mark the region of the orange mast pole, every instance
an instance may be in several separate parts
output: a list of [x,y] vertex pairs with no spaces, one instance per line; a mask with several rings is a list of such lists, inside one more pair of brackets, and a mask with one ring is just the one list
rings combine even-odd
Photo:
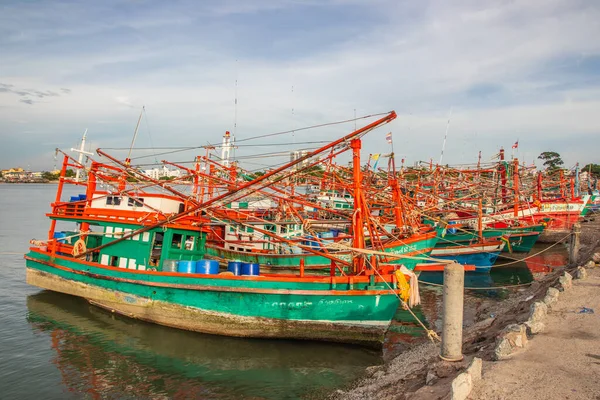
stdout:
[[518,217],[519,205],[519,163],[517,158],[514,159],[513,181],[514,183],[514,217]]
[[[362,186],[362,173],[360,163],[360,159],[361,139],[351,139],[351,146],[353,153],[353,168],[354,198],[354,211],[352,224],[353,236],[353,247],[362,249],[365,247],[364,230],[363,231],[364,223],[361,184]],[[363,270],[365,262],[363,255],[358,256],[353,258],[354,271],[357,272]]]

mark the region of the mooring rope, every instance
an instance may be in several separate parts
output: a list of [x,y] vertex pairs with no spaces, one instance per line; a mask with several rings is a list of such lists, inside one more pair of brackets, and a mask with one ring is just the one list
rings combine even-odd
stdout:
[[[542,250],[538,252],[528,256],[522,259],[518,259],[512,258],[515,261],[505,263],[503,264],[494,265],[493,267],[501,267],[509,265],[513,265],[527,260],[540,254],[541,254],[555,246],[562,243],[562,241],[569,237],[572,233],[569,233],[558,241]],[[502,256],[510,259],[512,259],[510,257]]]
[[[382,276],[376,268],[372,268],[382,280],[388,287],[391,292],[398,298],[404,309],[409,311],[409,312],[418,323],[425,331],[429,339],[435,344],[436,341],[441,342],[441,340],[435,331],[432,330],[425,326],[425,325],[416,315],[409,306],[398,294]],[[418,285],[418,279],[417,282]]]
[[[532,282],[522,284],[508,285],[499,286],[481,287],[464,287],[465,290],[487,290],[508,289],[517,287],[528,286],[537,281],[530,281]],[[436,287],[443,287],[443,284],[439,284],[425,281],[419,280],[419,283]]]

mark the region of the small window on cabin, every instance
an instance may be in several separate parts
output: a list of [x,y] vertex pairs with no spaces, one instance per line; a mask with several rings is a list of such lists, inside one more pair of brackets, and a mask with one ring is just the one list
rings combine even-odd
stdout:
[[144,198],[135,198],[129,197],[128,200],[128,206],[138,207],[142,207],[144,203]]
[[107,196],[106,201],[106,205],[116,205],[116,206],[120,205],[121,201],[121,198],[117,196]]
[[336,203],[335,206],[335,208],[340,208],[343,206],[339,203]]
[[115,256],[110,256],[110,261],[109,265],[114,267],[118,267],[119,263],[119,257]]
[[183,213],[185,211],[185,207],[183,203],[180,203],[179,206],[178,213]]
[[121,200],[120,197],[116,196],[107,196],[106,199],[106,205],[119,205]]
[[254,228],[250,227],[247,227],[246,230],[248,233],[252,233],[254,232]]
[[180,234],[173,234],[172,238],[171,247],[171,248],[176,249],[181,249],[183,236]]
[[234,232],[235,230],[233,226],[229,226],[229,232]]
[[194,236],[187,236],[186,240],[185,241],[185,247],[184,245],[185,250],[194,250],[194,246],[195,238]]

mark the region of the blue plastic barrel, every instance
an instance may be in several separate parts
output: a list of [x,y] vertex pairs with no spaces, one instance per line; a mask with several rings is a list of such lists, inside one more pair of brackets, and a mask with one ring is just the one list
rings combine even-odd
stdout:
[[184,273],[195,273],[196,269],[196,262],[194,261],[182,260],[177,262],[177,272]]
[[218,274],[219,272],[219,265],[218,261],[214,260],[203,259],[196,262],[196,268],[195,272],[199,274]]
[[242,275],[256,276],[260,275],[260,267],[258,263],[242,263],[241,269],[242,271]]
[[64,232],[55,232],[53,236],[55,239],[59,239],[57,241],[61,243],[66,243],[66,239],[63,239],[68,235]]
[[340,230],[336,229],[334,229],[330,230],[331,233],[333,238],[337,238],[339,236]]
[[447,231],[450,234],[456,234],[457,232],[457,228],[453,227],[450,227],[450,225],[454,225],[458,223],[455,221],[449,221]]
[[[320,246],[319,242],[311,240],[308,240],[303,243],[306,245],[306,246],[314,248],[320,248]],[[309,235],[305,238],[309,239],[313,239],[313,236]]]
[[78,200],[86,200],[86,194],[79,194],[78,198],[80,199]]
[[79,196],[71,196],[70,198],[70,202],[76,202],[80,200]]
[[177,272],[178,270],[178,261],[176,260],[165,260],[164,262],[163,260],[162,271],[165,272]]
[[241,275],[242,271],[242,262],[240,261],[229,261],[227,270],[231,272],[236,276]]

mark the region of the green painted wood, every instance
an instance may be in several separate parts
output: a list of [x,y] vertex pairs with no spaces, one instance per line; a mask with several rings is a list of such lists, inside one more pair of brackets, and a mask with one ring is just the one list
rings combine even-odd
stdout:
[[[544,231],[544,226],[540,224],[523,227],[509,228],[487,228],[482,231],[483,239],[495,239],[505,236],[511,245],[512,251],[519,252],[529,252],[537,241],[540,234]],[[461,232],[453,234],[447,233],[437,241],[437,248],[443,248],[467,244],[478,240],[478,233],[474,231],[470,232]],[[507,245],[502,252],[510,252]]]
[[[215,246],[206,246],[206,254],[212,256],[227,260],[236,260],[244,262],[250,262],[273,267],[279,267],[291,269],[298,269],[300,264],[300,260],[304,259],[305,268],[317,268],[330,269],[331,262],[328,258],[310,253],[292,254],[285,254],[246,252],[230,250]],[[437,242],[438,236],[426,239],[407,244],[401,244],[388,248],[384,248],[384,252],[392,254],[405,254],[413,252],[418,252],[425,257],[429,255]],[[420,260],[404,258],[391,260],[390,259],[389,263],[405,265],[408,269],[414,269],[417,263],[424,262]],[[344,261],[351,261],[351,256],[349,253],[331,252],[332,255]]]
[[[299,282],[288,280],[269,281],[257,279],[217,279],[208,277],[195,277],[182,274],[163,275],[161,274],[133,273],[125,269],[117,270],[81,264],[76,261],[57,257],[54,262],[65,267],[90,274],[86,275],[63,270],[27,258],[27,267],[58,276],[73,282],[79,282],[122,293],[184,306],[233,315],[288,320],[333,321],[390,321],[394,314],[399,303],[398,299],[393,293],[377,295],[366,294],[337,294],[333,292],[326,294],[295,293],[293,291],[330,290],[326,279],[316,282],[307,280]],[[152,286],[147,283],[166,283],[186,285],[199,285],[208,290]],[[272,293],[254,293],[235,291],[236,288],[281,289],[285,291]],[[27,256],[42,261],[51,261],[48,255],[31,252]],[[134,279],[134,282],[113,281],[111,278]],[[386,290],[385,283],[377,283],[376,288],[380,290]],[[349,285],[337,285],[337,290],[347,290]],[[354,284],[354,289],[365,289],[366,285]]]

